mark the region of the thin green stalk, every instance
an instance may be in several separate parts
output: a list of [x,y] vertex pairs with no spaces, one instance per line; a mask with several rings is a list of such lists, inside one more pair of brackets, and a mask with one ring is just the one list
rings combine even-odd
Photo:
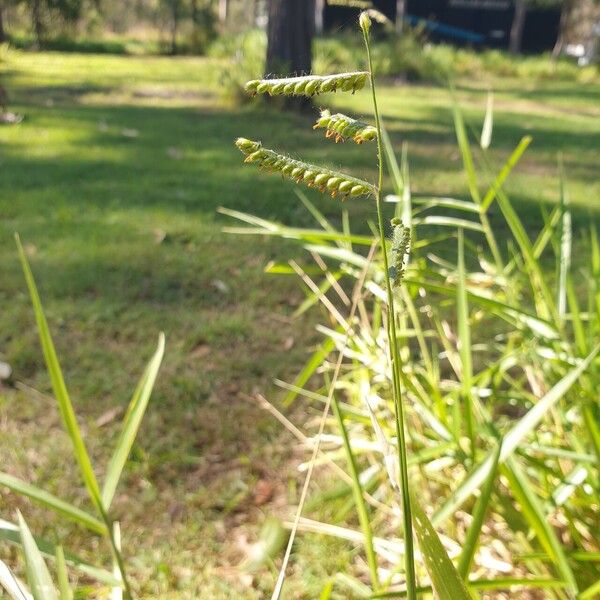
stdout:
[[134,597],[127,577],[125,566],[119,545],[115,537],[113,524],[108,515],[103,509],[102,511],[102,518],[106,524],[108,531],[108,536],[114,558],[116,562],[119,572],[121,578],[121,582],[123,586],[124,596],[124,600],[133,600]]
[[383,256],[388,308],[388,333],[392,371],[393,393],[395,409],[395,422],[398,445],[403,518],[405,550],[405,570],[407,590],[407,597],[411,600],[417,600],[416,585],[411,503],[409,489],[404,412],[401,394],[400,379],[401,363],[397,343],[396,322],[393,291],[388,273],[389,269],[382,206],[383,168],[382,126],[378,107],[371,54],[368,28],[361,23],[366,49],[371,87],[373,106],[377,132],[378,180],[375,196],[381,249]]
[[364,498],[358,470],[356,462],[342,414],[337,398],[334,393],[332,397],[332,405],[334,414],[340,429],[350,471],[353,483],[353,493],[359,520],[365,540],[364,546],[370,573],[372,587],[375,592],[379,590],[380,586],[377,568],[377,560],[374,548],[373,535],[368,513]]

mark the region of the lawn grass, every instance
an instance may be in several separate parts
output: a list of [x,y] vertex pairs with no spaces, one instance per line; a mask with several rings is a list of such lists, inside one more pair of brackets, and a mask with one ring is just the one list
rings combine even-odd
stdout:
[[[0,128],[0,358],[12,365],[18,389],[3,389],[0,401],[0,459],[6,469],[55,489],[66,489],[76,475],[64,464],[70,454],[51,403],[21,384],[47,393],[49,387],[12,235],[17,230],[27,247],[69,384],[95,456],[101,463],[108,458],[117,429],[114,421],[102,427],[97,421],[115,406],[124,406],[160,329],[168,336],[165,363],[116,508],[123,516],[126,554],[129,537],[133,568],[145,598],[257,598],[272,585],[272,576],[261,573],[252,586],[233,570],[266,515],[296,501],[287,435],[243,396],[257,388],[270,393],[271,377],[289,377],[304,357],[313,335],[309,320],[293,322],[291,315],[304,296],[293,278],[272,278],[261,273],[268,259],[292,257],[297,251],[292,244],[221,234],[225,220],[214,213],[220,205],[299,225],[311,223],[287,184],[244,168],[232,141],[239,135],[261,139],[265,144],[372,179],[376,165],[367,165],[360,147],[327,145],[303,124],[307,117],[285,115],[257,105],[237,110],[225,106],[218,95],[219,72],[227,65],[214,59],[101,56],[11,52],[3,80],[12,98],[11,109],[26,115],[22,125]],[[493,80],[496,107],[491,159],[499,165],[525,133],[535,140],[507,189],[530,229],[540,228],[538,204],[558,200],[557,153],[562,151],[576,223],[597,217],[600,201],[597,159],[600,148],[600,85],[564,82]],[[383,87],[381,94],[382,114],[396,144],[408,143],[414,193],[466,196],[466,187],[454,138],[448,91],[430,86]],[[315,547],[301,543],[290,589],[305,591],[297,597],[315,598],[328,572],[349,558],[350,550],[330,541]],[[457,92],[471,126],[481,127],[488,82],[460,81]],[[368,118],[368,93],[335,97],[334,106]],[[64,530],[42,520],[42,513],[22,505],[35,531],[51,536]],[[351,200],[347,205],[357,220],[374,218],[372,204]],[[340,202],[311,195],[332,220],[340,219]],[[259,479],[268,483],[274,497],[263,506],[252,490]],[[2,490],[2,518],[11,517],[17,501]]]

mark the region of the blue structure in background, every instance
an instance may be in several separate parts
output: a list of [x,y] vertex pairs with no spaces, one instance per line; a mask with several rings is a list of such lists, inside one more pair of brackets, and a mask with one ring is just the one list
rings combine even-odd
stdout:
[[[412,26],[422,27],[429,38],[434,41],[479,47],[508,48],[511,27],[515,10],[515,0],[404,0],[405,8],[405,21]],[[527,52],[540,52],[552,49],[557,39],[560,17],[560,6],[544,7],[535,3],[528,8],[522,36],[522,51]],[[324,13],[324,24],[326,31],[353,27],[360,9],[341,6],[333,2],[326,5]],[[372,0],[372,5],[387,16],[393,23],[396,19],[397,0]]]
[[426,19],[412,15],[405,15],[405,21],[410,25],[416,27],[422,27],[427,31],[460,42],[478,45],[483,44],[487,38],[482,34],[465,29]]

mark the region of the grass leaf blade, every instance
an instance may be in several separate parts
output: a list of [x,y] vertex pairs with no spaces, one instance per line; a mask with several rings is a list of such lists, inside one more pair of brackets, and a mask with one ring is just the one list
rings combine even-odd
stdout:
[[148,404],[153,387],[163,358],[165,345],[165,338],[163,332],[159,336],[157,349],[148,364],[136,388],[123,421],[123,427],[107,469],[107,473],[102,491],[102,502],[104,507],[107,511],[111,504],[120,478],[135,439]]
[[476,503],[473,513],[473,519],[466,536],[457,569],[460,575],[465,579],[468,577],[477,548],[479,538],[490,501],[497,472],[502,442],[499,440],[494,456],[492,467],[482,488],[481,494]]
[[66,502],[44,490],[6,473],[0,472],[0,485],[8,488],[15,493],[25,496],[38,503],[66,517],[96,533],[101,534],[106,534],[106,528],[103,522],[84,511]]
[[491,143],[493,127],[493,93],[490,89],[488,92],[486,106],[486,111],[482,128],[480,143],[481,149],[488,149]]
[[506,464],[502,469],[504,476],[508,479],[510,487],[514,496],[520,504],[524,517],[538,538],[544,549],[552,559],[569,589],[576,594],[578,589],[575,577],[569,565],[561,543],[557,537],[552,527],[548,521],[545,513],[533,490],[533,486],[524,472],[516,461],[512,457],[507,460]]
[[[523,418],[512,427],[504,438],[499,459],[500,464],[504,463],[514,452],[526,436],[534,430],[549,410],[563,397],[590,365],[600,351],[600,344],[583,361],[560,380],[529,410]],[[432,520],[435,525],[448,517],[470,497],[475,490],[479,489],[486,479],[494,463],[494,454],[491,453],[471,471],[465,480],[452,494],[444,504],[434,515]]]
[[53,390],[57,401],[63,422],[74,448],[75,456],[79,466],[83,480],[91,498],[98,510],[102,511],[100,491],[85,444],[82,437],[64,379],[37,288],[24,250],[18,235],[15,235],[18,251],[34,310],[40,339]]
[[55,587],[46,564],[25,521],[19,511],[18,516],[19,528],[24,555],[27,577],[34,600],[59,600]]
[[414,529],[424,561],[434,589],[440,600],[473,600],[462,579],[449,558],[432,524],[421,506],[416,494],[411,492],[411,505],[413,513],[413,519]]
[[73,600],[73,593],[70,587],[67,567],[62,546],[56,546],[56,568],[59,587],[60,600]]

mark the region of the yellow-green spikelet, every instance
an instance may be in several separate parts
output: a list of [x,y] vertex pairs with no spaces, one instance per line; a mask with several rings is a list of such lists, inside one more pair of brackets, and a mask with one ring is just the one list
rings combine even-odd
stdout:
[[246,155],[245,163],[255,163],[261,168],[270,172],[279,172],[283,175],[292,179],[299,183],[301,182],[310,187],[314,187],[335,197],[339,195],[345,197],[349,196],[354,197],[374,194],[375,190],[372,185],[364,181],[339,172],[293,159],[269,149],[263,148],[261,143],[243,138],[238,138],[234,144]]
[[334,137],[336,142],[351,138],[358,144],[376,139],[377,135],[377,129],[373,126],[362,122],[340,113],[331,114],[329,110],[322,110],[319,118],[313,127],[314,129],[325,128],[327,138]]
[[272,96],[285,95],[297,95],[312,96],[327,92],[334,92],[338,90],[354,92],[363,88],[368,78],[368,71],[357,71],[323,76],[311,75],[296,77],[272,79],[260,79],[248,81],[245,86],[246,91],[251,95],[262,94],[268,94]]

